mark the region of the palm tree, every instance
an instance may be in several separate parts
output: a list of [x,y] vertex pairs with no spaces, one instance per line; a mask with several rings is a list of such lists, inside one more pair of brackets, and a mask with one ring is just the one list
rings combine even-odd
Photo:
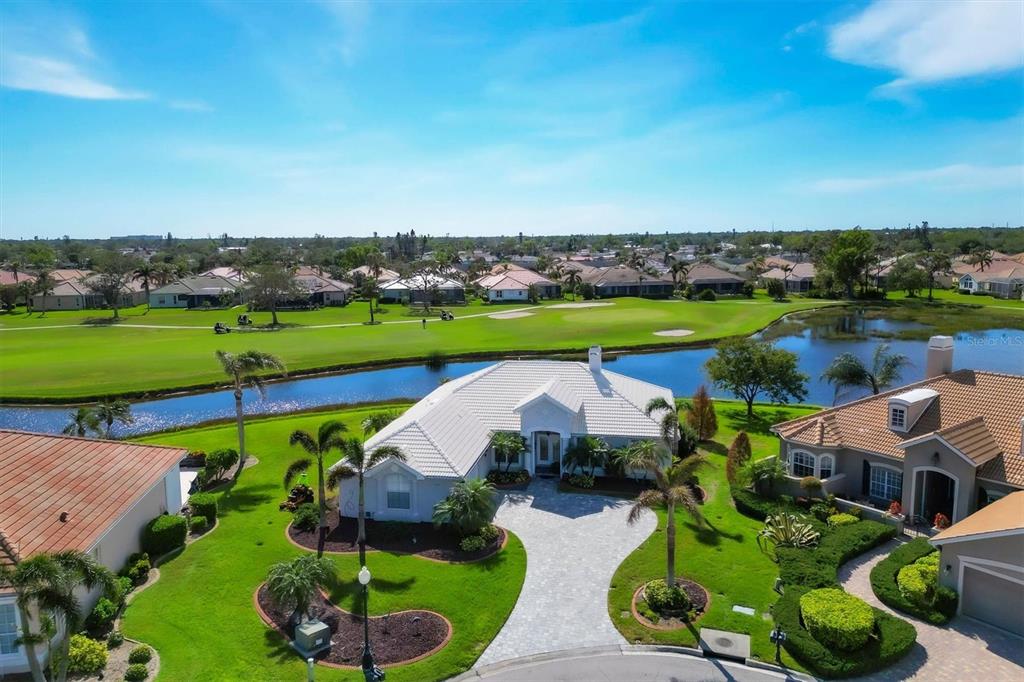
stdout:
[[670,273],[674,283],[675,288],[679,288],[681,284],[685,284],[690,270],[690,266],[682,261],[674,261],[670,267]]
[[289,561],[281,562],[273,565],[268,572],[266,583],[270,597],[281,608],[293,608],[293,613],[288,620],[294,625],[299,625],[308,614],[314,598],[318,590],[326,586],[335,579],[336,569],[333,562],[325,557],[306,554]]
[[56,284],[47,270],[41,270],[38,275],[33,285],[35,293],[39,293],[42,297],[43,317],[46,312],[47,297],[53,294],[53,290]]
[[239,443],[239,462],[233,480],[237,481],[244,467],[247,455],[245,448],[244,427],[244,416],[242,404],[243,386],[247,385],[256,389],[262,397],[265,393],[263,379],[256,373],[271,369],[285,371],[285,365],[274,355],[253,350],[243,352],[238,355],[219,350],[215,353],[225,373],[233,380],[237,427]]
[[499,431],[493,434],[491,443],[495,456],[495,461],[499,464],[504,461],[505,465],[505,472],[509,470],[513,457],[518,458],[519,454],[525,450],[524,439],[519,433]]
[[116,584],[112,573],[87,553],[68,550],[52,554],[39,554],[10,566],[0,565],[0,586],[13,588],[17,595],[16,603],[26,632],[22,637],[33,678],[37,682],[46,682],[35,655],[35,644],[44,643],[45,636],[28,631],[31,622],[27,616],[32,608],[38,613],[49,613],[62,624],[65,637],[58,643],[56,681],[63,682],[67,679],[68,657],[71,635],[82,628],[85,617],[75,592],[90,591],[99,586],[106,590],[112,590]]
[[752,260],[747,264],[746,268],[750,274],[751,278],[755,280],[768,269],[767,266],[765,256],[760,253],[752,258]]
[[582,277],[580,271],[575,269],[568,269],[564,276],[564,281],[571,290],[574,302],[576,299],[576,293],[578,285],[582,282]]
[[134,423],[134,418],[131,413],[131,405],[127,400],[119,399],[114,400],[106,400],[97,404],[94,410],[96,417],[100,423],[105,424],[105,432],[104,437],[110,440],[113,423],[116,422],[123,425],[129,425]]
[[615,451],[612,456],[626,469],[632,470],[634,476],[634,480],[639,481],[639,477],[635,474],[640,471],[652,471],[667,464],[671,459],[671,453],[661,445],[652,440],[647,439],[637,441]]
[[63,434],[81,437],[86,437],[90,431],[100,434],[100,423],[98,417],[93,409],[86,407],[79,407],[70,414],[70,420],[62,431]]
[[401,415],[401,410],[385,410],[374,412],[369,415],[362,421],[361,426],[363,431],[364,437],[368,437],[373,434],[381,430]]
[[384,256],[380,251],[372,250],[365,255],[365,265],[366,263],[368,273],[375,279],[379,280],[384,264]]
[[788,288],[787,286],[788,278],[794,269],[794,265],[790,264],[784,264],[779,266],[779,268],[783,273],[783,285]]
[[370,322],[371,326],[375,324],[375,313],[376,301],[380,294],[380,288],[375,278],[371,277],[365,277],[362,284],[360,293],[369,303]]
[[357,438],[347,438],[339,445],[344,458],[329,469],[328,486],[335,489],[340,479],[358,477],[358,540],[360,559],[360,565],[365,565],[365,495],[364,484],[366,471],[390,458],[405,462],[407,456],[396,446],[380,446],[367,453],[363,441]]
[[978,271],[984,272],[985,267],[991,267],[993,260],[993,254],[991,250],[983,247],[979,247],[973,251],[970,260],[971,263],[977,266]]
[[875,395],[899,382],[902,369],[911,363],[906,355],[889,352],[889,343],[880,343],[873,353],[872,366],[870,371],[860,359],[851,353],[845,353],[838,355],[822,374],[822,378],[834,386],[834,404],[845,388],[869,388]]
[[156,279],[156,268],[150,262],[142,262],[133,272],[133,278],[140,281],[146,296],[147,310],[150,309],[149,301],[151,284]]
[[[340,449],[342,442],[342,433],[347,431],[345,424],[336,420],[330,420],[321,424],[315,438],[308,431],[296,430],[290,435],[289,442],[291,446],[299,445],[316,460],[318,479],[318,497],[320,516],[317,556],[322,556],[328,525],[326,515],[327,510],[324,469],[324,456],[334,449]],[[283,481],[286,490],[290,489],[295,476],[308,470],[312,463],[310,458],[304,457],[294,461],[287,469]]]
[[447,524],[454,526],[462,536],[468,536],[478,531],[489,523],[495,511],[494,486],[485,479],[459,480],[451,489],[449,495],[434,506],[433,523],[438,526]]
[[697,499],[690,484],[698,468],[704,465],[706,461],[701,455],[692,455],[666,468],[654,468],[656,488],[641,492],[636,498],[627,519],[629,525],[636,523],[645,512],[665,508],[667,512],[666,530],[667,550],[666,583],[670,588],[675,586],[676,507],[682,507],[699,525],[703,525],[704,520],[699,508]]
[[675,403],[671,403],[661,396],[650,400],[645,407],[645,413],[649,418],[655,413],[661,413],[660,424],[661,435],[665,444],[671,452],[674,443],[679,442],[680,418],[685,412],[685,408]]
[[14,283],[17,284],[18,282],[18,276],[22,266],[20,261],[14,260],[9,263],[9,267],[12,273],[14,279]]

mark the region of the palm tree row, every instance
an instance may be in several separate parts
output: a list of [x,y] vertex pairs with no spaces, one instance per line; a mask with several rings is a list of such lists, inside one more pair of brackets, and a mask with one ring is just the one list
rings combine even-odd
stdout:
[[62,434],[80,437],[87,437],[91,433],[110,439],[112,435],[113,425],[117,423],[126,426],[134,423],[134,418],[131,412],[131,405],[127,400],[119,399],[102,401],[93,407],[80,407],[71,413],[69,421],[63,429]]

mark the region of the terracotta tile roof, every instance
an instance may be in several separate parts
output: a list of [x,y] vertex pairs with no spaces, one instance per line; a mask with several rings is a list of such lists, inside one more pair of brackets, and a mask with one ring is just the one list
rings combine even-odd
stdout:
[[32,283],[36,280],[36,276],[20,271],[20,270],[16,273],[10,270],[4,270],[0,269],[0,285],[15,285],[26,282]]
[[[967,370],[960,370],[946,375],[926,380],[777,425],[772,429],[786,440],[798,443],[851,448],[902,459],[904,443],[932,434],[943,435],[954,446],[968,448],[966,454],[980,464],[977,477],[1024,487],[1024,458],[1021,454],[1021,419],[1024,415],[1024,376]],[[939,394],[907,434],[888,429],[888,399],[913,388],[931,388]]]
[[[4,430],[0,430],[0,528],[13,549],[23,558],[42,552],[52,552],[70,549],[86,551],[125,513],[175,466],[186,453],[185,449]],[[68,512],[67,521],[61,522],[61,512]]]
[[965,538],[969,536],[980,536],[995,533],[1003,533],[1024,530],[1024,491],[1016,491],[988,505],[953,525],[931,538],[931,542],[938,544],[951,540]]
[[687,279],[690,283],[719,283],[744,282],[743,278],[735,274],[709,264],[703,263],[699,263],[692,266],[688,272]]
[[761,277],[770,279],[789,280],[814,279],[816,275],[816,267],[811,263],[800,263],[794,265],[792,270],[788,275],[779,267],[773,268],[763,273]]

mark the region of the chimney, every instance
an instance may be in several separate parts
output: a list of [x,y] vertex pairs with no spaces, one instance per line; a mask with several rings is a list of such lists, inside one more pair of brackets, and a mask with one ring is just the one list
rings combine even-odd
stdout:
[[953,368],[953,338],[949,336],[942,336],[936,335],[929,339],[926,358],[926,378],[931,379],[951,372]]
[[589,362],[589,368],[592,373],[600,373],[602,369],[602,348],[598,345],[590,347],[588,356]]

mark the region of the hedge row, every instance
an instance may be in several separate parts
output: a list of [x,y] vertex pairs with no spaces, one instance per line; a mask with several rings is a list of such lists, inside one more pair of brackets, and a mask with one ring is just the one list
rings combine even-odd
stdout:
[[165,514],[157,517],[147,524],[143,530],[141,543],[144,552],[153,557],[159,557],[184,545],[187,533],[187,520],[181,516]]
[[916,643],[916,630],[911,624],[879,609],[874,609],[875,619],[875,635],[862,647],[855,651],[845,652],[831,648],[815,640],[803,626],[800,614],[800,598],[810,589],[802,586],[790,586],[771,609],[776,623],[787,635],[785,646],[787,651],[802,664],[819,675],[830,678],[846,677],[867,674],[889,666],[905,656]]
[[792,502],[762,496],[750,490],[735,486],[731,486],[731,493],[736,509],[743,515],[762,521],[772,514],[783,513],[794,514],[798,516],[804,521],[811,524],[815,531],[823,534],[828,528],[826,523],[809,513],[807,509]]
[[818,547],[805,549],[784,547],[776,548],[780,576],[785,585],[797,585],[813,588],[837,586],[837,570],[843,563],[893,538],[897,532],[894,526],[875,521],[866,520],[826,530],[823,534]]
[[957,602],[955,598],[939,598],[931,608],[920,605],[904,597],[897,584],[897,576],[901,568],[935,551],[926,538],[917,538],[897,548],[873,568],[870,575],[870,580],[873,592],[878,599],[891,608],[917,617],[930,623],[941,625],[947,622],[956,614]]

